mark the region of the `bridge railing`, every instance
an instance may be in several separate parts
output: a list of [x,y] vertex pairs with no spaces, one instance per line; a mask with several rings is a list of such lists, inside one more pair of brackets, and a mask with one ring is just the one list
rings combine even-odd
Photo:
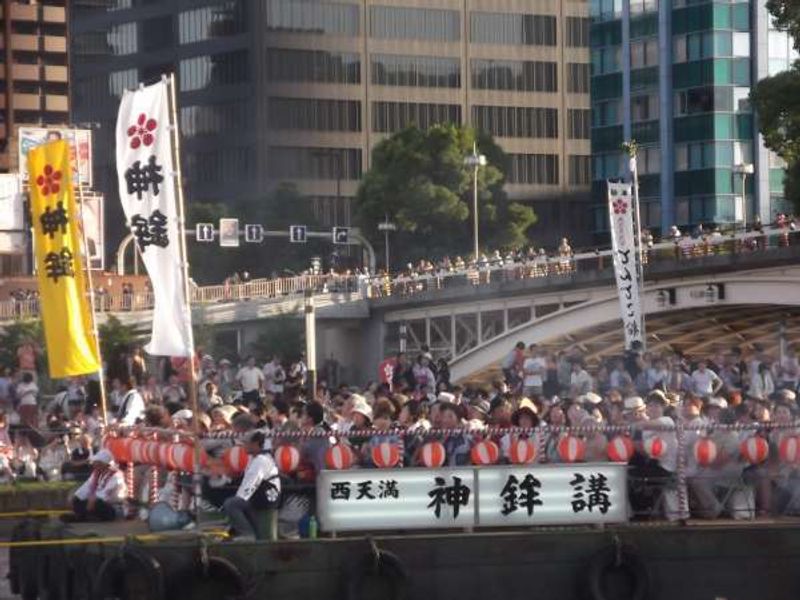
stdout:
[[[405,297],[443,289],[483,285],[496,282],[538,278],[563,278],[578,272],[602,272],[613,267],[611,250],[605,249],[579,253],[566,257],[553,257],[541,256],[505,264],[490,261],[461,269],[392,277],[330,274],[305,275],[274,279],[257,279],[241,283],[230,283],[192,288],[192,303],[197,304],[209,304],[264,299],[282,300],[300,296],[308,290],[318,293],[354,294],[362,298]],[[653,245],[647,249],[644,259],[646,268],[654,264],[695,260],[713,256],[764,253],[791,245],[800,244],[800,232],[782,228],[727,236],[709,236],[698,239],[688,237]],[[153,309],[154,299],[152,292],[110,294],[98,291],[96,295],[97,312],[132,312]],[[39,298],[0,301],[0,321],[39,317]]]

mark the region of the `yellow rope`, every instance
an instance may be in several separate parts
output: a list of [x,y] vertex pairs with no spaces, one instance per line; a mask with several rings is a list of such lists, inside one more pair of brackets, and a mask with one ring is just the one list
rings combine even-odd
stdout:
[[0,513],[0,519],[9,518],[33,517],[50,516],[60,516],[60,515],[72,512],[68,510],[27,510],[29,511],[8,512]]
[[[142,535],[122,536],[115,536],[84,538],[75,538],[44,540],[34,540],[10,542],[0,542],[0,548],[14,548],[37,547],[65,545],[106,544],[115,543],[122,543],[127,541],[150,542],[162,541],[172,539],[168,536],[157,534],[140,534]],[[213,537],[228,538],[227,532],[219,531],[209,531],[202,534]]]

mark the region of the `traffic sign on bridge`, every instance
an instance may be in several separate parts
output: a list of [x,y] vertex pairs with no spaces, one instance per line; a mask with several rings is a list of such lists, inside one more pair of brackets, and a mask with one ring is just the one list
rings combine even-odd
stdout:
[[347,245],[349,242],[349,235],[350,229],[347,227],[334,227],[332,233],[333,239],[333,243],[339,245]]
[[245,241],[249,243],[262,243],[264,236],[264,230],[262,225],[258,224],[245,224]]
[[197,242],[209,243],[214,241],[215,237],[215,232],[214,227],[212,223],[197,223],[195,227],[195,236]]
[[292,225],[289,229],[289,235],[291,243],[307,243],[307,227],[304,225]]

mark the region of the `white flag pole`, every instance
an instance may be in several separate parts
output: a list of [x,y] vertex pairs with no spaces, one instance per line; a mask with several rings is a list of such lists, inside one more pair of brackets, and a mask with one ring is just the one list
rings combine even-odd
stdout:
[[175,76],[174,72],[167,76],[162,74],[162,78],[168,86],[169,91],[172,144],[174,176],[174,180],[178,209],[178,229],[180,241],[180,249],[183,277],[183,284],[185,300],[186,319],[188,324],[188,340],[191,353],[189,360],[189,399],[192,411],[192,424],[194,436],[194,447],[193,492],[195,500],[195,510],[199,515],[199,501],[201,493],[200,462],[200,426],[197,396],[197,375],[195,365],[195,345],[192,325],[191,302],[191,292],[189,280],[189,263],[185,234],[185,205],[182,181],[182,176],[180,146],[180,135],[178,122],[177,97],[175,83]]
[[642,334],[642,352],[646,351],[647,341],[645,320],[646,322],[646,311],[644,307],[644,276],[643,272],[644,258],[644,250],[642,242],[642,226],[640,208],[638,178],[638,145],[635,140],[632,140],[625,145],[629,156],[629,169],[631,173],[633,188],[632,193],[635,210],[635,238],[638,249],[637,258],[637,276],[639,280],[639,288],[641,295],[641,321],[640,326]]
[[81,226],[84,261],[90,306],[92,326],[96,349],[100,367],[98,374],[100,392],[101,412],[103,424],[108,425],[107,403],[103,359],[101,351],[99,331],[96,313],[96,299],[91,270],[91,264],[84,212],[84,200],[82,182],[80,181],[82,170],[80,150],[78,139],[78,129],[73,127],[73,139],[76,151],[76,160],[77,182],[73,180],[73,185],[77,190]]

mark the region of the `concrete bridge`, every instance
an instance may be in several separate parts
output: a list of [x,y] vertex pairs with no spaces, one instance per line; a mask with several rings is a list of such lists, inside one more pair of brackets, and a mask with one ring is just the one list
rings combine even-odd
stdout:
[[[576,255],[570,259],[552,258],[502,265],[486,265],[453,273],[382,279],[348,276],[313,276],[195,289],[193,315],[196,326],[211,328],[213,335],[234,337],[241,353],[262,333],[266,319],[301,316],[304,292],[312,290],[317,308],[317,354],[320,367],[331,360],[338,364],[339,380],[356,382],[375,378],[379,361],[402,347],[413,356],[426,344],[434,356],[449,361],[453,381],[489,378],[517,340],[558,349],[579,348],[590,360],[621,353],[622,333],[609,250]],[[651,247],[646,256],[644,302],[649,350],[678,349],[688,353],[710,353],[717,348],[760,343],[776,350],[779,340],[800,341],[800,232],[781,230],[661,244]],[[147,297],[131,297],[126,304],[115,298],[101,315],[112,314],[147,331],[151,314]]]

